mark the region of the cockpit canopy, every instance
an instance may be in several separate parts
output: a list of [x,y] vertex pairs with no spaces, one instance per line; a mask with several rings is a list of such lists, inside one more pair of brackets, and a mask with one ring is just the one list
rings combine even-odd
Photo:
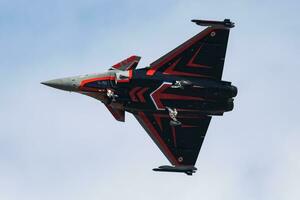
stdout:
[[103,89],[111,87],[112,85],[110,80],[98,80],[96,81],[90,82],[85,84],[84,87],[92,88]]

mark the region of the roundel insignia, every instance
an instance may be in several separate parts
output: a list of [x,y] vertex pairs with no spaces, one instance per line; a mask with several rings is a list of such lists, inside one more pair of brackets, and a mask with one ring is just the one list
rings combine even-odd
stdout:
[[214,32],[213,30],[210,34],[211,37],[214,37],[216,34],[215,30]]
[[182,162],[183,161],[183,157],[180,156],[178,159],[179,162]]

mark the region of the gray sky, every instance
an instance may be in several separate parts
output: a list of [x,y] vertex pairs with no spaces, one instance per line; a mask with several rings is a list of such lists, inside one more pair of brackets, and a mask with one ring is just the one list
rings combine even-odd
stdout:
[[[210,1],[163,1],[156,0],[145,2],[134,0],[116,2],[91,0],[79,1],[66,0],[62,3],[58,0],[44,1],[0,0],[0,69],[2,90],[0,98],[0,200],[31,200],[142,199],[160,199],[251,200],[255,199],[272,200],[298,200],[300,196],[300,135],[299,118],[300,86],[299,81],[300,53],[299,49],[300,43],[300,5],[299,1]],[[143,56],[139,66],[144,67],[198,32],[202,29],[189,21],[194,18],[223,20],[228,17],[237,24],[231,32],[223,76],[223,80],[232,81],[240,90],[235,102],[235,109],[221,117],[214,117],[209,128],[196,165],[198,172],[191,177],[182,174],[166,173],[155,173],[151,169],[168,162],[130,113],[126,117],[126,123],[117,122],[100,102],[81,95],[56,90],[40,85],[40,81],[67,76],[104,71],[117,62],[133,54]]]

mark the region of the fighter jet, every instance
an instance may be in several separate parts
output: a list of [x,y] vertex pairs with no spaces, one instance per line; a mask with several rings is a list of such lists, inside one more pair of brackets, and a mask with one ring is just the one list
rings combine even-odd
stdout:
[[235,26],[228,18],[223,21],[191,20],[198,25],[207,27],[205,29],[176,48],[152,63],[148,67],[136,69],[141,57],[134,55],[110,67],[107,72],[56,79],[44,82],[42,84],[55,88],[87,95],[101,101],[117,121],[125,122],[125,111],[132,113],[151,138],[170,162],[171,166],[161,166],[152,170],[167,172],[181,172],[191,176],[197,170],[195,164],[212,116],[222,116],[225,112],[233,110],[233,99],[237,94],[237,88],[229,82],[221,80],[230,29]]

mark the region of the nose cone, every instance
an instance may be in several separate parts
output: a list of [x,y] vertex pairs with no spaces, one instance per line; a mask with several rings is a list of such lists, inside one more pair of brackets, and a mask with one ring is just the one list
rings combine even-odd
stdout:
[[59,79],[55,79],[43,82],[40,83],[54,88],[63,90],[68,91],[78,91],[79,85],[77,80],[75,79],[77,78],[63,78]]

